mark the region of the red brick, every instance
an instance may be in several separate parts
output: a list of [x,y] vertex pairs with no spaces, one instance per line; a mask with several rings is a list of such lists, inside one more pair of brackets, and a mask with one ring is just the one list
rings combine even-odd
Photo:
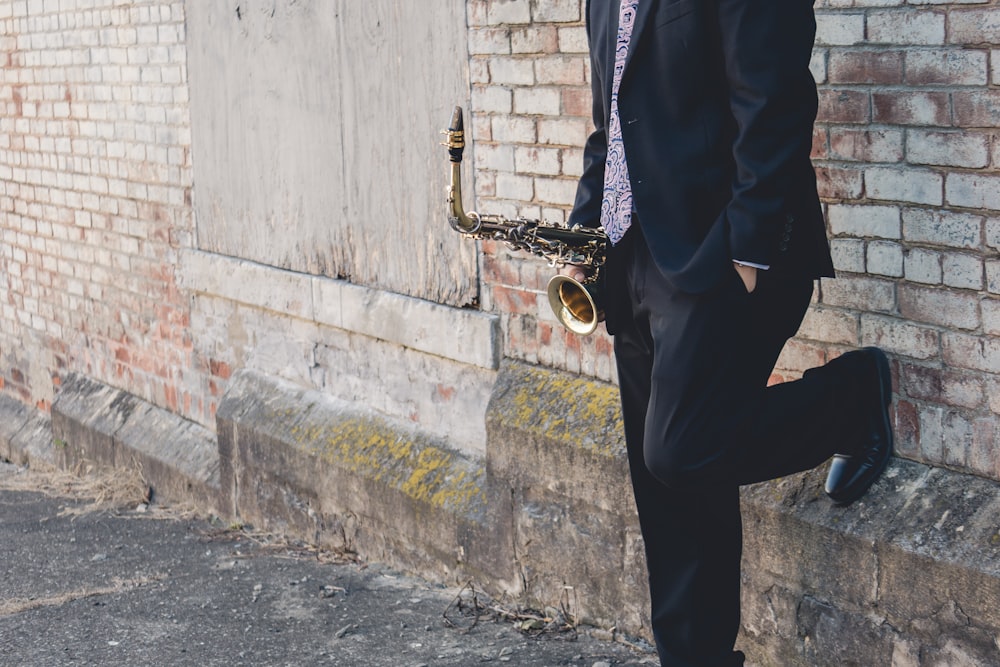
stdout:
[[879,312],[895,312],[896,305],[895,282],[878,278],[864,277],[842,277],[833,279],[825,278],[821,280],[821,301],[827,305]]
[[569,116],[579,116],[589,118],[592,113],[592,96],[589,89],[581,87],[567,87],[562,90],[562,100],[563,114]]
[[954,44],[966,45],[973,44],[1000,44],[1000,17],[995,7],[979,9],[953,9],[949,14],[949,20],[947,42]]
[[913,85],[986,85],[988,76],[987,69],[987,52],[967,49],[949,49],[945,50],[914,50],[906,53],[906,83]]
[[895,404],[894,416],[895,420],[895,448],[897,453],[912,458],[916,457],[919,451],[920,431],[920,423],[918,407],[911,402],[904,400],[898,400]]
[[815,125],[813,133],[813,138],[811,154],[811,159],[824,159],[828,158],[830,154],[829,149],[828,132],[826,128],[819,125]]
[[505,313],[528,314],[534,315],[537,311],[537,301],[538,295],[534,292],[502,286],[493,286],[491,290],[494,310]]
[[976,329],[980,323],[978,296],[970,293],[954,290],[902,284],[899,288],[899,310],[904,317],[919,322],[923,322],[951,328]]
[[998,454],[997,444],[1000,440],[1000,421],[996,417],[978,418],[973,423],[973,432],[972,441],[969,453],[968,465],[971,471],[977,474],[995,478],[1000,477],[1000,454]]
[[838,127],[830,129],[830,137],[831,157],[848,160],[882,163],[892,163],[901,161],[903,157],[903,132],[895,129],[858,129],[850,127]]
[[940,334],[934,329],[922,326],[897,318],[864,313],[861,317],[861,341],[863,345],[875,345],[895,354],[918,359],[933,359],[938,357],[940,348]]
[[209,366],[211,374],[222,379],[229,379],[233,373],[230,366],[228,363],[214,359],[209,360]]
[[817,116],[817,122],[846,123],[868,123],[871,119],[871,107],[868,93],[860,91],[843,89],[823,88],[818,91],[819,99],[819,106]]
[[948,405],[954,407],[975,409],[982,406],[984,402],[984,390],[982,378],[969,372],[946,368],[924,366],[910,363],[900,364],[901,371],[901,385],[906,394],[913,398]]
[[988,91],[957,91],[952,93],[955,124],[965,128],[995,128],[1000,126],[1000,90],[992,90]]
[[1000,339],[991,336],[983,337],[971,335],[966,333],[946,332],[942,338],[942,349],[944,362],[951,366],[983,371],[995,374],[1000,374]]
[[863,175],[861,170],[817,165],[816,172],[818,189],[821,197],[831,199],[859,199],[863,192]]
[[558,52],[558,36],[557,29],[553,26],[540,26],[513,29],[510,33],[511,52],[516,53],[552,54]]
[[917,125],[950,126],[951,122],[950,104],[948,93],[938,92],[890,91],[892,92],[876,92],[872,94],[873,120],[878,123]]
[[903,79],[903,51],[865,50],[832,50],[829,58],[828,79],[831,84],[879,84],[888,85],[901,83]]
[[799,375],[810,368],[821,366],[827,362],[828,358],[826,347],[794,339],[787,341],[775,366],[778,371],[791,371]]
[[484,252],[481,256],[482,266],[482,276],[484,281],[506,285],[519,285],[519,275],[516,267],[506,260]]

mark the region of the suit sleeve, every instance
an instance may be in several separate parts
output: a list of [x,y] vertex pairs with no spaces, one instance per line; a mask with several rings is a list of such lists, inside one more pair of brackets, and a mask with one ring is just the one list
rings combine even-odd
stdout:
[[732,149],[736,166],[731,199],[725,211],[729,227],[730,248],[733,258],[763,265],[772,264],[785,219],[791,208],[791,200],[802,181],[802,169],[812,169],[809,160],[812,141],[812,128],[817,106],[816,88],[809,68],[815,32],[815,20],[811,0],[716,0],[726,77],[728,82],[730,109],[736,124],[736,135]]
[[[607,154],[606,122],[602,97],[603,85],[591,56],[592,119],[596,128],[585,143],[583,158],[584,162],[582,175],[579,182],[573,207],[568,222],[571,226],[577,224],[586,227],[599,227],[603,194],[605,165]],[[586,3],[588,40],[593,54],[593,48],[590,21],[590,0]]]

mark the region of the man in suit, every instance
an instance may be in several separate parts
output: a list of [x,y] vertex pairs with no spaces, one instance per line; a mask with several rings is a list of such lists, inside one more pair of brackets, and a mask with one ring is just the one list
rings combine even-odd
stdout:
[[607,291],[606,324],[614,339],[631,475],[646,549],[652,605],[652,627],[662,665],[674,667],[717,667],[743,664],[743,654],[733,649],[738,629],[741,533],[738,487],[815,467],[835,454],[826,490],[837,503],[847,504],[862,496],[883,470],[892,451],[890,370],[885,355],[873,348],[849,352],[793,382],[767,387],[770,372],[786,340],[795,333],[812,297],[814,278],[834,275],[810,153],[818,97],[809,66],[815,30],[811,0],[587,0],[586,15],[591,57],[594,131],[585,145],[584,167],[570,223],[604,228],[613,243],[604,272]]

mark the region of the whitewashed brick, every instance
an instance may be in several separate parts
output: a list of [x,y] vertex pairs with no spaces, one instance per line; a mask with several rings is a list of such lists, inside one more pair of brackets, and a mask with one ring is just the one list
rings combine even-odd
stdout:
[[989,135],[962,131],[946,131],[911,129],[907,131],[907,144],[906,153],[907,161],[913,164],[917,164],[982,168],[988,166],[990,161],[990,148]]
[[836,13],[816,12],[816,19],[817,26],[816,39],[817,45],[852,45],[862,43],[865,38],[865,15],[860,13],[855,14],[836,12]]
[[856,239],[833,239],[830,243],[832,257],[835,269],[839,272],[863,273],[865,269],[865,241]]
[[987,65],[987,52],[983,50],[948,48],[950,49],[909,50],[906,54],[906,83],[917,85],[986,85],[988,76]]
[[487,22],[490,25],[507,24],[525,24],[531,22],[530,4],[522,0],[496,0],[489,3],[487,11]]
[[908,241],[946,246],[954,248],[975,249],[980,246],[983,223],[983,217],[971,214],[925,209],[904,209],[903,214],[903,238]]
[[559,52],[568,54],[573,53],[586,54],[590,51],[585,27],[559,27],[557,34]]
[[992,81],[993,85],[1000,85],[1000,49],[995,49],[991,51],[990,61],[991,59]]
[[535,130],[535,123],[533,119],[517,116],[496,116],[491,119],[491,133],[494,141],[505,143],[534,143],[536,139]]
[[947,202],[952,205],[974,208],[984,208],[1000,212],[1000,175],[952,173],[947,176],[946,187]]
[[587,120],[567,118],[565,119],[543,119],[538,122],[538,142],[546,144],[553,144],[574,147],[582,147],[588,136],[587,125]]
[[1000,43],[1000,14],[994,8],[984,9],[953,11],[949,14],[948,42],[955,44],[980,44],[985,43],[996,44]]
[[496,194],[497,198],[524,201],[531,201],[534,197],[534,180],[530,177],[504,173],[498,173],[496,176]]
[[531,85],[535,82],[534,67],[532,60],[526,58],[504,57],[494,57],[489,60],[489,67],[490,81],[495,84],[514,85]]
[[[533,146],[518,146],[514,153],[516,172],[523,174],[559,175],[561,171],[560,154],[559,149]],[[541,199],[545,201],[553,201],[546,199]]]
[[943,44],[945,40],[945,14],[929,10],[909,11],[889,10],[885,11],[874,11],[867,16],[867,37],[869,42],[910,45],[934,45]]
[[903,274],[903,249],[900,244],[887,241],[870,241],[867,247],[867,272],[874,274],[900,278]]
[[961,289],[981,290],[983,286],[983,275],[984,271],[982,259],[978,256],[956,253],[944,253],[943,258],[943,281],[945,285]]
[[917,325],[898,318],[880,316],[868,314],[861,314],[861,344],[878,346],[894,354],[902,355],[918,359],[928,359],[938,357],[940,349],[939,334],[934,329]]
[[905,317],[914,321],[938,325],[949,328],[976,329],[980,323],[978,305],[978,298],[974,295],[953,290],[904,284],[900,284],[898,294],[899,312]]
[[[980,304],[982,316],[984,333],[994,335],[1000,335],[1000,299],[992,298],[987,298],[982,300]],[[1000,392],[996,396],[1000,401]]]
[[548,84],[561,85],[581,85],[585,83],[585,71],[587,64],[585,58],[578,56],[554,56],[535,59],[535,79],[538,84],[544,85]]
[[828,217],[831,233],[835,235],[848,235],[858,237],[876,237],[892,239],[900,239],[900,211],[898,207],[892,206],[831,204],[828,208]]
[[830,308],[814,307],[808,310],[799,329],[798,337],[826,343],[853,346],[857,346],[859,339],[859,315],[853,312]]
[[573,22],[581,20],[581,5],[580,0],[536,0],[532,3],[534,7],[532,17],[537,22]]
[[476,168],[479,170],[486,169],[494,171],[515,172],[514,151],[514,146],[501,144],[499,145],[483,143],[479,143],[475,145],[474,151]]
[[480,113],[492,113],[509,114],[512,110],[512,100],[513,98],[511,90],[497,86],[474,86],[472,89],[472,103],[475,110]]
[[995,249],[1000,250],[1000,218],[987,218],[985,222],[985,235],[987,245]]
[[932,171],[914,169],[881,167],[870,167],[864,170],[865,189],[869,197],[875,199],[938,205],[942,203],[942,176]]
[[833,279],[823,278],[821,282],[822,303],[832,306],[879,312],[893,312],[896,307],[896,287],[894,282],[879,278],[860,276],[844,276]]
[[468,31],[468,42],[469,54],[474,55],[509,54],[511,50],[509,29],[503,28],[489,28],[477,29],[473,28]]
[[561,109],[561,91],[557,88],[519,88],[514,91],[513,107],[515,114],[536,115],[559,116]]
[[1000,372],[1000,338],[988,337],[981,337],[965,333],[953,332],[945,332],[942,337],[942,355],[946,364],[957,367],[988,372],[996,374]]
[[553,204],[569,206],[573,204],[578,184],[575,180],[569,179],[545,178],[535,178],[535,189],[536,199],[547,204]]
[[814,49],[812,55],[810,62],[810,70],[815,81],[819,84],[827,83],[827,73],[828,51],[824,49]]
[[510,46],[513,54],[551,54],[558,51],[558,31],[552,26],[538,25],[521,27],[511,30]]
[[987,286],[988,291],[995,294],[1000,294],[1000,260],[987,260],[985,263]]
[[[470,78],[470,83],[475,84],[486,84],[490,83],[490,78],[489,61],[486,59],[472,59],[469,64]],[[127,77],[125,80],[129,80]]]
[[561,157],[562,171],[563,175],[576,177],[579,178],[583,172],[583,150],[581,146],[580,148],[567,148],[561,149],[562,154]]

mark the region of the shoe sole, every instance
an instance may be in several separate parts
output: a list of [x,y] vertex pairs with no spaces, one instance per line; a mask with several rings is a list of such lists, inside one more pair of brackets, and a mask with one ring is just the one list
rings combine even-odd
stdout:
[[879,390],[884,408],[883,414],[884,426],[889,445],[886,449],[883,457],[872,470],[870,480],[849,496],[837,498],[833,498],[835,505],[841,507],[849,505],[864,496],[875,482],[880,478],[888,465],[894,450],[894,437],[888,409],[891,404],[892,396],[892,386],[891,369],[887,358],[880,348],[869,347],[865,349],[874,354],[877,366],[878,375],[881,381]]

